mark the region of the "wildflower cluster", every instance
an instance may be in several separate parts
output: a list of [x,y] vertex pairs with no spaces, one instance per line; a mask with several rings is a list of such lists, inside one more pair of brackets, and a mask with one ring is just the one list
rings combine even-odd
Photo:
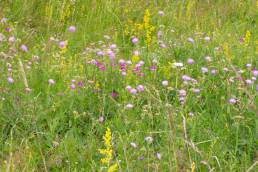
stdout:
[[113,172],[117,170],[118,166],[118,164],[116,163],[112,165],[111,164],[113,153],[112,146],[112,133],[110,128],[107,128],[105,135],[103,136],[103,140],[105,148],[104,149],[100,149],[98,150],[101,155],[104,156],[104,157],[100,159],[102,160],[100,160],[103,165],[104,165],[108,168],[108,172]]

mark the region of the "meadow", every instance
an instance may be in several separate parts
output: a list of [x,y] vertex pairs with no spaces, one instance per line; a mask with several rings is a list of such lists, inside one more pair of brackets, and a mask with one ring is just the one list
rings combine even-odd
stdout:
[[89,172],[207,172],[258,172],[258,78],[258,1],[254,0],[0,0],[0,172],[50,172],[54,171]]

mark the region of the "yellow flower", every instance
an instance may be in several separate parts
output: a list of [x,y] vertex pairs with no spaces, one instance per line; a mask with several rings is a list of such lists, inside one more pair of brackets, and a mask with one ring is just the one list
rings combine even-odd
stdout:
[[196,167],[194,162],[192,162],[191,167],[191,172],[194,172]]
[[138,57],[140,56],[134,55],[132,57],[132,62],[134,63],[138,62],[140,58]]
[[118,166],[117,162],[116,164],[112,165],[108,168],[108,172],[113,172],[117,171],[118,167]]
[[250,40],[251,34],[252,33],[248,30],[247,30],[244,38],[244,44],[247,46]]
[[112,159],[112,152],[113,154],[111,141],[112,139],[112,134],[110,128],[107,128],[105,135],[103,136],[103,140],[105,148],[106,149],[100,149],[98,150],[100,154],[101,154],[105,157],[101,159],[101,163],[104,164],[108,165],[109,167],[110,162]]

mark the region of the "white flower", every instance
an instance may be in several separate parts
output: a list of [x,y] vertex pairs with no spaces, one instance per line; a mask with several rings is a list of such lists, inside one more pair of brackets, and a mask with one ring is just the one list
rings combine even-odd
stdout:
[[177,62],[173,63],[174,67],[183,67],[183,63],[180,63]]

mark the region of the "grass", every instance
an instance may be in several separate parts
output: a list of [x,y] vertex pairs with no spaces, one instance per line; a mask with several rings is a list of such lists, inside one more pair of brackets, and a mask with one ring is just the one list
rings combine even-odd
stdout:
[[[256,171],[258,158],[257,107],[258,34],[257,30],[258,14],[257,0],[204,0],[200,1],[194,0],[175,1],[169,0],[158,1],[84,0],[66,0],[62,1],[52,0],[41,1],[35,0],[1,0],[0,5],[0,18],[8,18],[0,23],[0,129],[0,171],[145,171],[222,171]],[[71,33],[68,28],[74,24],[76,31]],[[130,40],[136,36],[138,41],[135,45]],[[60,47],[60,41],[67,41],[65,47]],[[184,67],[175,67],[175,63],[182,63]],[[189,58],[194,59],[194,64],[189,64]],[[20,49],[24,44],[29,50]],[[105,56],[97,55],[101,51]],[[128,92],[127,85],[132,87]],[[128,59],[133,64],[127,64]]]

